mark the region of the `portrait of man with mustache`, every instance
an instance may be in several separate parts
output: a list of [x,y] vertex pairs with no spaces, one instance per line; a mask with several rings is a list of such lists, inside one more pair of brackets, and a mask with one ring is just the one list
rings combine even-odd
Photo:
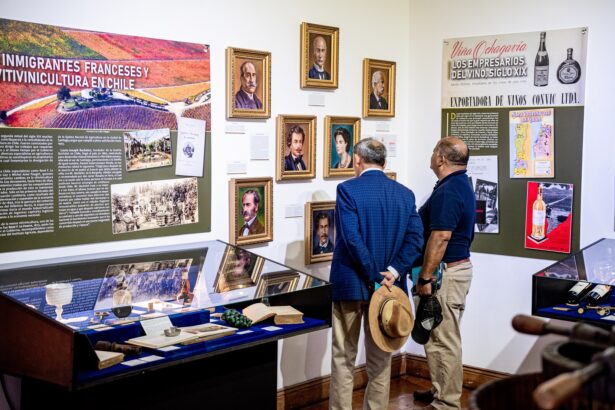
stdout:
[[256,90],[258,85],[256,67],[251,61],[246,61],[240,65],[240,77],[241,87],[235,95],[235,108],[244,109],[262,109],[263,106],[261,101],[256,94]]
[[239,230],[238,236],[246,236],[260,234],[265,234],[265,228],[262,223],[258,220],[257,216],[260,204],[260,196],[257,190],[249,189],[242,195],[242,214],[244,221],[244,225]]

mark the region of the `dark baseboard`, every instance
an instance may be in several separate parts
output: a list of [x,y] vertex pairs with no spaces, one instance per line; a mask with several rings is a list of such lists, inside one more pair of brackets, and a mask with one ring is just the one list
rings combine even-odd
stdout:
[[[277,396],[277,410],[288,409],[293,409],[324,401],[329,397],[330,379],[330,375],[313,379],[287,387],[278,391]],[[353,389],[356,390],[365,388],[367,384],[366,364],[354,368],[354,382]],[[402,371],[403,358],[402,354],[397,354],[392,357],[391,370],[392,377],[398,377]]]
[[[511,376],[510,374],[464,365],[463,370],[464,374],[463,379],[463,387],[467,389],[475,389],[481,385],[491,381],[498,380]],[[410,354],[406,353],[404,357],[406,366],[406,374],[415,377],[430,379],[427,361],[425,357]]]
[[[277,396],[277,410],[293,409],[306,406],[326,400],[329,396],[330,376],[327,375],[289,386],[278,391]],[[404,375],[429,379],[429,375],[426,358],[405,353],[394,355],[392,359],[391,372],[391,379]],[[464,366],[464,388],[473,389],[487,382],[508,377],[509,374],[468,366]],[[367,384],[366,366],[362,365],[355,368],[354,373],[354,390],[363,389]]]

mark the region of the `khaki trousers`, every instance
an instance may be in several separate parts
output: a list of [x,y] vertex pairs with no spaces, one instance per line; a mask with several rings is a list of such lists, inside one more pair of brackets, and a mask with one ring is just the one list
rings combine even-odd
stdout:
[[460,400],[462,392],[463,377],[462,356],[462,346],[460,330],[460,324],[465,308],[465,300],[470,288],[472,277],[472,264],[468,261],[444,270],[441,289],[437,293],[437,297],[442,307],[443,321],[437,328],[433,330],[425,347],[426,354],[431,380],[436,392],[432,406],[439,410],[457,409],[461,408]]
[[364,342],[365,346],[368,381],[363,404],[363,409],[386,409],[388,405],[392,354],[381,350],[376,345],[373,340],[369,329],[368,312],[369,303],[364,301],[333,302],[332,335],[332,370],[330,388],[329,408],[337,410],[352,409],[353,379],[353,370],[355,365],[362,319],[365,338]]

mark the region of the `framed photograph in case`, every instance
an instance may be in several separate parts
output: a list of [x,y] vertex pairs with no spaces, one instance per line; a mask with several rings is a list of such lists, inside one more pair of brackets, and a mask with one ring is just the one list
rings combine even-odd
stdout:
[[288,270],[290,271],[275,272],[264,274],[260,276],[255,294],[255,298],[260,298],[294,291],[297,287],[299,279],[299,275],[296,271]]
[[255,286],[264,264],[263,258],[248,251],[228,244],[225,249],[223,257],[214,282],[214,292],[219,293],[225,292],[236,289]]

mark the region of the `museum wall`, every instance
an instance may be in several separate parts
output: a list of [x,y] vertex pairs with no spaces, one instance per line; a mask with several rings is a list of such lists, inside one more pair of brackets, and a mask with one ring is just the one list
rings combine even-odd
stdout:
[[[361,117],[362,99],[362,65],[364,57],[397,62],[396,117],[391,119],[362,121],[362,135],[375,135],[377,126],[397,136],[399,157],[390,158],[389,168],[398,172],[398,180],[405,182],[412,141],[408,134],[410,120],[407,115],[409,98],[408,71],[409,5],[408,1],[388,0],[375,4],[364,0],[334,2],[318,0],[307,3],[268,0],[259,2],[237,1],[109,1],[104,3],[65,1],[54,2],[27,0],[4,8],[1,17],[12,19],[131,35],[209,44],[211,48],[212,112],[212,230],[207,233],[6,253],[0,256],[3,263],[42,259],[217,239],[229,241],[228,182],[230,178],[275,176],[275,162],[276,118],[278,114],[317,115],[316,179],[293,182],[274,183],[273,242],[248,247],[251,251],[301,270],[308,270],[321,277],[328,278],[329,262],[304,266],[304,217],[285,218],[286,207],[298,205],[302,211],[305,201],[334,200],[336,187],[341,179],[323,180],[323,132],[325,115]],[[230,46],[272,52],[271,118],[267,120],[226,120],[226,104],[225,49]],[[305,90],[300,89],[300,22],[307,22],[339,27],[339,88],[333,91]],[[281,344],[279,386],[289,385],[330,373],[330,332],[321,331],[314,334],[293,338]],[[269,135],[269,160],[250,161],[250,139],[255,132]],[[246,165],[247,174],[227,175],[227,164],[240,161]],[[308,106],[308,97],[314,94],[324,95],[325,107]],[[226,134],[227,126],[244,129],[244,134]]]
[[[615,4],[608,1],[590,1],[582,3],[570,1],[554,1],[535,2],[527,0],[502,2],[472,1],[457,2],[450,0],[435,2],[412,0],[410,4],[410,63],[407,75],[410,79],[409,89],[412,96],[409,101],[410,134],[412,142],[407,182],[415,189],[418,198],[429,194],[435,181],[427,165],[432,149],[440,135],[442,40],[446,38],[523,32],[589,26],[588,40],[582,177],[583,191],[574,193],[581,198],[581,248],[603,237],[614,238],[614,181],[615,163],[612,153],[615,147],[612,136],[610,115],[606,113],[612,102],[615,79],[611,72],[615,62],[615,56],[610,51],[615,32],[612,22],[615,13]],[[531,277],[533,273],[549,265],[553,261],[474,253],[472,257],[475,273],[462,325],[464,364],[498,371],[514,373],[534,370],[539,363],[528,360],[542,344],[537,338],[517,334],[510,326],[511,319],[516,313],[531,313]],[[410,343],[407,348],[411,353],[423,354],[422,347]],[[500,174],[500,179],[508,177]]]
[[[216,239],[229,240],[228,183],[229,178],[275,176],[275,119],[278,114],[317,115],[316,179],[308,181],[274,183],[274,242],[248,247],[251,251],[327,279],[329,263],[304,266],[303,217],[285,217],[287,208],[312,200],[334,200],[337,180],[323,180],[323,124],[325,115],[361,116],[362,60],[368,58],[397,61],[396,117],[389,120],[362,120],[362,135],[375,135],[378,127],[397,137],[397,156],[389,159],[389,167],[398,173],[398,180],[414,190],[418,199],[428,196],[436,179],[428,168],[430,153],[440,133],[440,73],[443,38],[589,26],[584,136],[581,242],[582,247],[602,237],[613,237],[614,175],[613,144],[607,111],[615,85],[611,72],[615,62],[609,46],[615,32],[612,23],[615,6],[606,0],[583,3],[552,0],[538,3],[525,0],[513,2],[463,1],[386,0],[381,2],[316,0],[306,3],[265,0],[256,3],[244,1],[209,2],[187,1],[108,1],[103,4],[93,2],[24,0],[4,9],[0,17],[116,33],[210,44],[211,48],[212,108],[212,230],[208,233],[7,253],[0,256],[6,263]],[[538,341],[532,337],[518,335],[509,327],[513,314],[531,312],[531,274],[552,262],[542,260],[474,253],[475,275],[463,324],[464,364],[511,373],[531,369],[526,363]],[[272,117],[267,120],[226,120],[225,115],[225,49],[230,46],[272,52]],[[333,91],[303,90],[299,87],[299,26],[302,21],[340,27],[339,88]],[[330,332],[322,331],[280,342],[279,387],[291,385],[330,373]],[[250,161],[250,139],[255,132],[269,135],[269,160]],[[226,166],[236,161],[246,164],[247,174],[229,175]],[[308,98],[315,93],[324,96],[325,107],[308,106]],[[423,355],[422,347],[410,342],[405,350]],[[228,126],[245,130],[242,134],[226,133]],[[364,354],[361,350],[359,362],[364,363]]]

